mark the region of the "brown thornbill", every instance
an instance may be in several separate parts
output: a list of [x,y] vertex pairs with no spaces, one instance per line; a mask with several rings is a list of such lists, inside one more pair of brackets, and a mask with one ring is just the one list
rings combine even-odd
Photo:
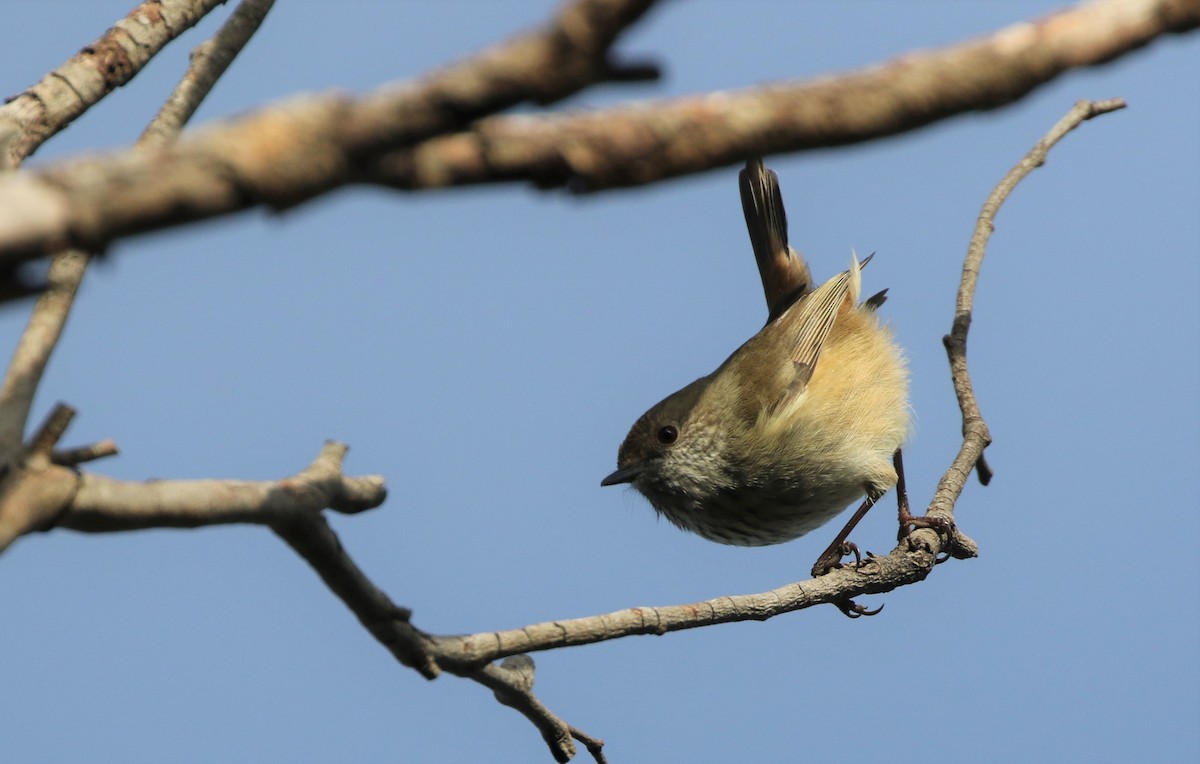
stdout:
[[[901,352],[876,314],[883,293],[860,304],[860,262],[852,255],[850,268],[813,290],[806,264],[787,244],[786,218],[775,174],[753,159],[740,176],[743,205],[770,310],[769,322],[714,371],[664,399],[639,418],[618,451],[618,468],[600,484],[630,483],[674,525],[720,543],[747,546],[768,545],[792,540],[822,525],[865,494],[868,505],[897,483],[893,458],[908,430],[907,373]],[[840,555],[840,539],[817,564],[826,570]]]

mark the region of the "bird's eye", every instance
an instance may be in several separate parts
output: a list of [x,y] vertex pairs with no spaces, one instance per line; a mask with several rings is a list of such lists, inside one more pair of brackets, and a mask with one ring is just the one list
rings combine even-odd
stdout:
[[658,442],[664,445],[669,445],[675,442],[678,437],[678,431],[676,427],[672,425],[667,425],[660,428],[657,433],[657,438]]

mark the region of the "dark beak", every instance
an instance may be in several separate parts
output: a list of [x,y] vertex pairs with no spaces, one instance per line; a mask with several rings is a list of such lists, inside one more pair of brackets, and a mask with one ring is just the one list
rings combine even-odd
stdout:
[[607,476],[600,482],[602,487],[632,482],[638,476],[642,470],[642,465],[635,464],[630,466],[618,469]]

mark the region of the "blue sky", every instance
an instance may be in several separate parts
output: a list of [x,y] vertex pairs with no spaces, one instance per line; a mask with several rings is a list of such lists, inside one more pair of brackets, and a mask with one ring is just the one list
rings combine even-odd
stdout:
[[[878,618],[849,621],[830,606],[775,619],[537,654],[539,697],[568,721],[606,740],[610,761],[818,761],[849,757],[921,762],[949,748],[974,761],[1193,761],[1200,757],[1200,566],[1195,557],[1200,426],[1200,35],[1164,40],[1110,65],[1065,76],[1014,106],[858,147],[767,159],[780,174],[794,239],[820,280],[847,266],[850,250],[879,253],[864,277],[866,293],[890,287],[885,313],[911,362],[916,430],[905,452],[911,495],[920,506],[956,450],[959,424],[940,338],[949,329],[961,260],[980,204],[1002,174],[1079,98],[1126,97],[1131,108],[1089,123],[1065,140],[1002,208],[984,267],[970,347],[973,379],[992,432],[993,485],[969,485],[956,518],[981,547],[980,559],[940,566],[926,582],[863,602],[888,605]],[[302,469],[327,437],[349,442],[348,472],[385,474],[391,494],[381,509],[331,520],[354,559],[428,631],[451,634],[762,590],[801,579],[836,527],[775,548],[731,549],[676,531],[630,490],[599,488],[630,423],[654,401],[715,367],[765,316],[731,168],[648,188],[578,199],[511,186],[414,195],[351,188],[280,216],[257,212],[119,243],[90,275],[37,400],[38,418],[60,398],[80,409],[67,442],[115,437],[123,453],[94,467],[116,478],[193,477],[276,478]],[[431,683],[398,666],[292,553],[262,527],[89,536],[62,531],[22,539],[0,559],[2,761],[57,762],[550,761],[536,730],[476,684],[448,676]],[[738,87],[866,65],[917,48],[946,44],[1049,11],[1056,2],[674,2],[656,9],[619,47],[665,65],[663,83],[590,90],[570,107]],[[544,18],[550,2],[367,2],[282,2],[196,118],[205,122],[302,89],[360,90],[425,71]],[[96,36],[132,2],[9,2],[0,32],[5,93],[17,93]],[[182,71],[188,50],[217,28],[219,12],[41,151],[30,164],[132,141]],[[889,499],[854,534],[861,547],[886,552],[895,532]],[[11,349],[28,309],[0,309],[0,339]]]

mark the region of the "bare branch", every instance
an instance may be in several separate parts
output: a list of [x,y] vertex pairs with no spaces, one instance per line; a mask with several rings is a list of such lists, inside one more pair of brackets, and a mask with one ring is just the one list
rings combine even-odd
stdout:
[[[245,0],[215,39],[195,50],[189,73],[141,140],[143,149],[0,180],[0,256],[22,257],[77,243],[96,248],[121,235],[261,204],[285,206],[347,182],[376,182],[407,188],[520,179],[583,191],[640,183],[726,164],[751,154],[851,142],[915,128],[950,114],[1008,103],[1067,69],[1105,61],[1165,33],[1200,26],[1200,8],[1179,0],[1103,1],[975,41],[826,81],[779,86],[576,117],[513,117],[484,119],[469,132],[420,142],[522,101],[552,102],[593,82],[657,76],[653,66],[617,64],[608,55],[614,39],[651,5],[651,0],[575,0],[544,27],[406,86],[388,88],[358,100],[329,97],[300,99],[209,130],[175,147],[167,145],[270,8],[272,0]],[[976,545],[953,525],[917,531],[884,556],[759,594],[725,596],[688,605],[636,608],[501,631],[441,636],[427,634],[357,567],[322,514],[325,509],[350,514],[377,507],[387,498],[382,477],[344,475],[345,446],[329,441],[306,470],[277,481],[169,480],[133,484],[62,468],[116,452],[111,440],[72,450],[55,450],[74,412],[60,403],[28,445],[20,442],[45,364],[60,335],[88,261],[87,252],[66,251],[53,259],[49,290],[37,304],[0,392],[0,481],[0,552],[21,535],[55,526],[93,533],[234,523],[267,525],[311,566],[367,629],[398,661],[432,680],[444,670],[483,684],[536,725],[557,761],[573,758],[578,739],[600,763],[604,743],[556,717],[534,694],[534,661],[525,653],[778,615],[922,581],[943,556],[974,557]],[[972,466],[990,476],[982,453],[990,441],[966,368],[966,340],[979,270],[997,209],[1018,181],[1041,163],[1054,143],[1087,118],[1124,106],[1119,102],[1080,103],[1005,178],[986,202],[965,260],[953,328],[945,340],[963,423],[963,446],[937,488],[928,512],[950,520]],[[44,114],[0,141],[16,161],[37,147]],[[162,0],[163,7],[208,7],[216,4]],[[933,99],[906,98],[904,93],[937,91]],[[0,108],[0,133],[13,118]],[[110,62],[115,52],[84,51]]]
[[47,288],[37,301],[7,369],[0,391],[0,464],[10,463],[17,458],[22,446],[22,440],[34,397],[51,354],[57,345],[87,266],[88,254],[70,250],[55,257],[51,264]]
[[532,722],[539,730],[556,761],[567,762],[577,754],[573,739],[583,743],[597,764],[606,764],[603,752],[604,741],[592,736],[565,722],[540,702],[533,693],[535,674],[535,663],[530,657],[522,654],[508,657],[498,664],[488,664],[470,677],[492,690],[498,702],[515,709]]
[[361,180],[403,190],[529,180],[540,188],[564,187],[579,193],[641,185],[739,163],[750,157],[852,144],[906,132],[963,112],[992,109],[1014,102],[1071,69],[1102,64],[1145,45],[1163,34],[1184,32],[1200,27],[1200,4],[1191,0],[1097,0],[949,47],[905,55],[877,65],[839,75],[621,107],[588,113],[497,117],[482,121],[468,132],[433,139],[415,147],[393,152],[366,164]]
[[[349,515],[379,506],[386,498],[386,486],[381,476],[346,477],[341,468],[348,447],[330,440],[307,468],[295,476],[276,481],[180,480],[126,482],[89,474],[78,477],[78,486],[68,504],[57,513],[55,526],[86,532],[117,532],[157,527],[190,528],[233,523],[268,525],[319,573],[322,579],[359,619],[361,623],[405,665],[413,667],[428,678],[435,678],[440,670],[424,647],[425,635],[408,625],[409,611],[392,603],[385,593],[374,586],[349,557],[321,514],[325,508]],[[0,502],[0,521],[6,521],[13,513]],[[0,522],[0,543],[5,539],[5,525]],[[18,529],[31,530],[27,520]]]
[[78,484],[78,474],[65,467],[35,460],[22,469],[11,472],[0,481],[0,554],[18,538],[31,532],[47,530],[53,526],[56,519],[71,502]]
[[24,451],[19,462],[0,465],[0,554],[19,537],[33,531],[48,530],[73,499],[78,485],[78,477],[74,471],[52,463],[51,452],[73,419],[75,410],[59,402],[39,428]]
[[569,729],[573,737],[584,745],[591,755],[597,764],[606,764],[606,758],[603,752],[604,740],[590,735],[571,725]]
[[956,311],[951,332],[943,338],[950,364],[953,383],[962,416],[964,442],[953,464],[940,481],[928,513],[949,517],[953,506],[963,490],[967,476],[974,467],[984,485],[991,481],[992,473],[984,458],[984,451],[992,440],[975,396],[966,361],[967,336],[972,318],[973,302],[982,263],[999,208],[1019,182],[1036,168],[1043,164],[1050,149],[1068,133],[1087,120],[1126,107],[1123,99],[1113,99],[1099,102],[1079,101],[1000,182],[987,198],[980,213],[968,248],[956,301]]
[[310,564],[330,589],[345,603],[371,635],[393,654],[401,664],[415,669],[427,679],[436,678],[442,670],[429,650],[428,636],[409,624],[410,612],[392,602],[384,592],[374,585],[345,552],[333,531],[318,513],[309,513],[273,523],[272,528],[292,549]]
[[350,515],[379,506],[387,495],[384,480],[381,476],[347,477],[341,474],[341,462],[347,447],[331,441],[327,443],[313,464],[294,477],[276,481],[190,480],[120,481],[92,474],[83,475],[73,502],[59,519],[58,526],[86,532],[116,532],[158,527],[190,528],[221,524],[240,523],[270,525],[294,520],[298,514],[306,516],[327,508]]
[[67,449],[60,449],[52,452],[51,459],[54,464],[66,466],[75,466],[83,463],[117,455],[119,451],[116,443],[111,439],[104,439],[85,446]]
[[[200,183],[189,192],[179,185],[165,197],[142,177],[125,177],[135,185],[124,187],[123,193],[138,199],[134,207],[173,197],[179,213],[189,220],[224,214],[260,202],[285,207],[349,181],[356,154],[371,154],[460,128],[478,118],[526,101],[551,103],[599,81],[636,78],[610,59],[609,50],[618,35],[642,16],[654,0],[577,0],[566,5],[548,24],[411,83],[389,86],[356,101],[339,96],[297,98],[237,121],[227,127],[210,129],[181,152],[181,164],[170,159],[178,149],[156,154],[137,151],[120,154],[151,175],[174,175],[182,184]],[[74,174],[88,186],[106,182],[106,160],[86,160],[47,185],[17,175],[21,205],[4,208],[5,198],[0,193],[0,230],[11,232],[16,241],[46,236],[44,254],[71,246],[97,250],[114,237],[107,219],[115,210],[70,211]],[[86,216],[98,235],[72,230]],[[118,217],[144,231],[154,225],[130,220],[128,213]]]
[[220,78],[258,29],[273,5],[274,0],[243,0],[215,35],[192,50],[188,70],[157,114],[139,138],[139,144],[150,146],[162,145],[175,139]]
[[936,540],[933,549],[910,550],[908,544],[901,544],[888,556],[867,558],[861,567],[847,566],[820,577],[785,585],[763,593],[724,596],[685,605],[630,608],[600,615],[540,623],[505,631],[436,637],[438,660],[446,669],[459,662],[471,663],[495,660],[512,655],[593,643],[635,635],[656,635],[719,624],[753,620],[760,621],[822,604],[831,604],[865,594],[883,593],[924,579],[933,568],[935,555],[942,550],[942,541]]
[[[7,370],[0,392],[0,464],[12,461],[19,449],[34,397],[46,366],[65,326],[90,258],[86,251],[67,250],[57,254],[52,262],[46,291],[37,302]],[[235,56],[244,47],[274,1],[245,0],[211,40],[211,46],[221,52],[219,56],[194,55],[182,82],[173,93],[168,103],[151,122],[139,140],[142,146],[162,146],[176,136]],[[144,13],[165,24],[183,9],[185,4],[166,2],[159,16],[147,9]],[[130,18],[142,19],[143,12],[136,11]]]
[[47,74],[36,84],[0,106],[0,164],[0,168],[14,168],[51,137],[115,89],[129,82],[163,47],[193,26],[225,0],[145,0],[118,21],[97,40],[84,48],[61,66]]
[[576,752],[570,726],[561,720],[540,702],[532,692],[535,668],[533,660],[524,654],[506,658],[501,664],[488,664],[470,677],[491,689],[499,702],[520,712],[538,728],[556,761],[566,762],[573,758]]
[[1096,0],[1047,18],[1010,27],[988,37],[835,77],[565,116],[509,116],[484,119],[470,132],[436,138],[414,148],[404,148],[504,105],[504,97],[477,98],[482,61],[510,66],[527,97],[547,96],[520,76],[531,58],[508,53],[535,47],[524,37],[412,84],[390,86],[358,99],[334,95],[299,97],[203,130],[160,152],[133,151],[59,163],[37,172],[0,179],[0,260],[38,257],[70,245],[99,248],[122,236],[227,214],[258,205],[286,208],[350,182],[378,183],[409,189],[516,180],[586,191],[639,184],[729,164],[770,151],[793,151],[855,142],[906,131],[951,115],[1008,104],[1069,69],[1106,62],[1166,34],[1200,27],[1200,4],[1179,0]]
[[47,418],[31,439],[27,449],[29,455],[38,457],[48,461],[54,448],[62,437],[76,413],[75,409],[59,401],[55,406]]

